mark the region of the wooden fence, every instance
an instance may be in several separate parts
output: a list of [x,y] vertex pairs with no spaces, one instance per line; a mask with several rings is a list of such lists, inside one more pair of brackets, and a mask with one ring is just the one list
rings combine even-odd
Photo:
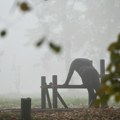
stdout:
[[[87,88],[83,85],[58,85],[57,82],[57,75],[53,75],[52,78],[52,83],[48,85],[47,85],[46,81],[46,77],[44,76],[41,77],[41,109],[45,109],[47,108],[46,103],[48,103],[48,108],[58,108],[58,98],[61,102],[62,104],[65,108],[69,108],[68,107],[65,102],[61,96],[58,91],[58,89],[85,89]],[[105,75],[105,62],[102,58],[100,61],[100,78]],[[49,93],[49,90],[47,89],[52,89],[52,103],[51,101]]]

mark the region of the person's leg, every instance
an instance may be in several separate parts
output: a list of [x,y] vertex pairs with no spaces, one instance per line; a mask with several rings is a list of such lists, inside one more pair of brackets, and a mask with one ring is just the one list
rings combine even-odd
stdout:
[[88,104],[90,108],[93,104],[94,104],[96,99],[96,95],[93,88],[88,88],[88,97],[89,95],[88,99],[89,97],[89,101]]
[[91,67],[87,69],[82,73],[81,77],[82,77],[83,84],[87,87],[89,96],[89,107],[93,105],[95,103],[96,97],[96,92],[93,90],[96,90],[100,88],[99,76],[97,72],[94,68]]
[[74,72],[74,67],[72,65],[69,70],[69,72],[67,76],[67,78],[64,84],[64,85],[68,85],[72,76]]

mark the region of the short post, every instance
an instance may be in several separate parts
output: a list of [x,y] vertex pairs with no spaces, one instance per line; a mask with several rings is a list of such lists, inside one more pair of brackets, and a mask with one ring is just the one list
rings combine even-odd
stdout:
[[105,61],[106,60],[102,59],[100,61],[100,73],[101,77],[105,75]]
[[45,109],[46,107],[46,87],[45,89],[46,82],[46,78],[47,77],[43,76],[41,78],[41,109]]
[[[106,60],[102,59],[100,61],[100,69],[101,81],[101,86],[103,83],[103,81],[102,81],[105,76],[105,61]],[[107,107],[108,106],[106,102],[102,103],[101,102],[101,107]],[[103,91],[103,96],[105,96],[105,93]]]
[[53,108],[57,108],[57,75],[53,75]]
[[21,98],[21,119],[24,120],[31,120],[31,98]]

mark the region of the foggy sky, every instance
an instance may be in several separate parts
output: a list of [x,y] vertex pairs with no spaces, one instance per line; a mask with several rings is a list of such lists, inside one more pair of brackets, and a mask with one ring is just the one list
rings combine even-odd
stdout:
[[[47,76],[47,82],[52,81],[52,74],[58,75],[58,80],[59,84],[63,84],[66,78],[69,67],[72,60],[83,57],[91,59],[99,72],[99,59],[106,59],[106,65],[109,61],[109,55],[107,51],[107,47],[111,42],[116,40],[117,36],[120,31],[120,0],[49,0],[45,2],[41,0],[28,0],[34,8],[30,13],[25,14],[20,12],[19,9],[12,7],[14,0],[9,1],[5,0],[0,0],[0,30],[7,29],[8,35],[4,38],[0,38],[0,94],[15,93],[40,93],[40,89],[41,77],[43,75]],[[40,48],[36,48],[35,45],[36,41],[45,35],[48,41],[53,41],[57,44],[60,44],[62,47],[62,52],[58,55],[51,51],[48,47],[47,42]],[[76,84],[81,83],[79,76],[75,74],[72,79],[72,83]]]

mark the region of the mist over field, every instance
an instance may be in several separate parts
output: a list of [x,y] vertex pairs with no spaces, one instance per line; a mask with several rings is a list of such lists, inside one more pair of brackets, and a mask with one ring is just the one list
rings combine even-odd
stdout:
[[[106,67],[109,62],[109,55],[107,51],[107,48],[110,43],[116,40],[118,35],[120,31],[120,0],[57,0],[48,0],[47,2],[40,0],[27,0],[32,4],[34,8],[30,13],[26,14],[21,14],[17,8],[14,12],[10,12],[11,7],[14,1],[15,0],[0,0],[0,29],[9,29],[8,34],[5,38],[0,38],[0,95],[17,95],[23,96],[27,93],[29,96],[34,95],[40,97],[41,76],[47,76],[47,83],[50,83],[52,80],[52,75],[58,75],[58,84],[64,84],[71,62],[76,58],[88,58],[92,60],[95,67],[99,72],[99,65],[100,59],[105,59],[106,63]],[[48,41],[52,41],[62,46],[62,50],[59,55],[50,50],[46,42],[42,47],[38,48],[34,45],[41,37],[45,36]],[[86,90],[72,90],[61,90],[64,94],[69,96],[73,94],[77,96],[79,91],[80,98],[88,95]],[[80,84],[82,83],[81,79],[76,72],[73,76],[70,84]]]

